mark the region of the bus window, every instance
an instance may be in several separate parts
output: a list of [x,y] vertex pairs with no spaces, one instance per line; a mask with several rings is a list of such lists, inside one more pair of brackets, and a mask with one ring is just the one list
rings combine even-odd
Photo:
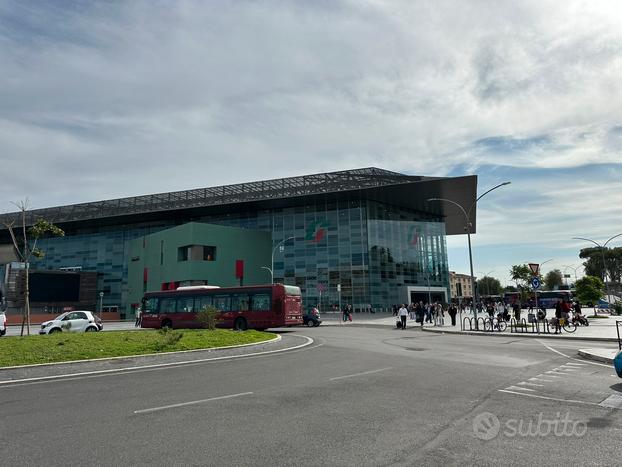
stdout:
[[180,312],[193,312],[194,310],[194,297],[179,297],[177,300],[177,311]]
[[212,306],[213,301],[211,296],[199,296],[195,298],[195,307],[196,311],[200,311],[204,309],[206,307]]
[[215,295],[214,297],[213,304],[219,311],[226,312],[231,311],[230,302],[230,295],[226,294],[228,295]]
[[177,299],[174,297],[161,297],[159,300],[159,313],[175,313],[176,311],[176,303]]
[[231,311],[249,311],[249,294],[233,294],[231,297]]
[[251,296],[251,311],[269,311],[271,307],[271,299],[270,294],[255,294]]
[[159,298],[157,297],[151,297],[143,301],[143,305],[142,310],[143,313],[156,313],[158,312],[158,308]]

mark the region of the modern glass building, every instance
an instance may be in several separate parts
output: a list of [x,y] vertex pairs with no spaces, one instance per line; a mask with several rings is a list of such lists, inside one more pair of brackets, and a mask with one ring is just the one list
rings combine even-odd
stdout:
[[[130,316],[127,294],[128,281],[129,241],[188,222],[197,222],[271,232],[274,262],[274,280],[301,287],[306,305],[321,303],[323,309],[339,303],[350,303],[357,310],[387,309],[398,303],[416,300],[449,300],[449,276],[445,235],[464,233],[465,217],[452,204],[426,201],[433,197],[450,199],[468,208],[476,199],[477,176],[444,178],[405,175],[376,168],[367,168],[168,193],[35,210],[28,213],[29,223],[42,216],[65,229],[65,237],[44,239],[38,244],[46,253],[45,257],[31,264],[31,269],[55,270],[70,268],[98,272],[98,288],[103,294],[103,306]],[[10,243],[8,232],[0,229],[0,247]],[[10,220],[15,214],[0,215],[0,220]],[[265,271],[265,283],[270,283],[270,273]],[[475,226],[475,209],[470,222]]]

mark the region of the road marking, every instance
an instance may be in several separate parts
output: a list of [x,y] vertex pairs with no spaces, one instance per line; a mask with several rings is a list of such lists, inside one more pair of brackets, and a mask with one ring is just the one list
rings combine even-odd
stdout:
[[525,385],[527,385],[539,387],[544,387],[544,385],[535,383],[525,382],[520,382],[516,384]]
[[611,408],[622,409],[622,396],[618,394],[613,394],[608,397],[608,398],[604,400],[599,404],[597,405],[604,407]]
[[541,378],[533,377],[534,378],[529,378],[530,381],[535,381],[552,382],[556,382],[553,380],[549,380]]
[[387,368],[383,368],[375,370],[370,370],[370,371],[353,374],[336,377],[330,378],[330,381],[333,381],[348,378],[366,375],[380,372],[388,370],[393,369],[393,367],[385,367]]
[[560,355],[570,359],[571,357],[563,353],[556,350],[542,342],[541,340],[537,339],[535,340],[538,342],[548,349]]
[[566,364],[566,365],[579,366],[586,366],[586,364],[582,363],[569,362],[567,363]]
[[594,403],[590,402],[573,400],[568,400],[559,398],[555,398],[544,396],[537,395],[533,394],[528,394],[520,392],[511,391],[502,389],[503,390],[497,390],[500,392],[519,395],[527,397],[531,397],[562,402],[573,403],[583,404],[587,405],[598,406],[599,404]]
[[611,365],[606,365],[601,363],[593,362],[583,359],[585,360],[580,360],[576,358],[572,357],[571,357],[556,350],[545,344],[540,340],[539,339],[535,339],[535,340],[548,349],[552,351],[569,359],[581,362],[582,365],[588,364],[605,367],[609,368],[610,366]]
[[163,410],[182,407],[199,404],[212,401],[220,400],[229,399],[237,397],[249,395],[253,394],[253,392],[247,392],[241,393],[216,397],[194,401],[187,402],[157,407],[145,409],[138,410],[134,411],[134,414],[139,414],[150,413]]
[[[73,373],[67,374],[28,378],[12,380],[0,381],[0,387],[19,386],[25,384],[41,382],[48,382],[62,380],[68,380],[120,374],[138,372],[157,370],[171,367],[204,363],[208,362],[244,358],[260,357],[272,354],[285,352],[289,351],[293,353],[314,343],[314,340],[307,336],[299,335],[308,340],[305,343],[289,348],[246,354],[208,358],[177,362],[164,363],[122,368],[102,370],[96,370],[88,372]],[[204,349],[207,350],[218,350],[216,349]],[[324,344],[319,344],[318,347]]]
[[[548,374],[544,375],[537,375],[540,376],[544,376],[554,378],[560,378],[560,373],[553,370],[549,371],[544,372]],[[562,372],[561,374],[563,374]]]
[[536,391],[533,389],[520,387],[518,386],[510,386],[505,389],[507,390],[520,390],[534,392]]

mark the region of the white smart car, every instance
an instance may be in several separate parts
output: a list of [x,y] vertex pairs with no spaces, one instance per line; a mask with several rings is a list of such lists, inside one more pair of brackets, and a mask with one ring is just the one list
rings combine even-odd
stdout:
[[103,330],[103,325],[101,320],[89,311],[70,311],[62,314],[53,320],[42,322],[39,334],[47,334],[64,331],[67,332],[93,332]]
[[6,320],[7,322],[6,316],[4,312],[0,312],[0,336],[4,336],[6,333]]

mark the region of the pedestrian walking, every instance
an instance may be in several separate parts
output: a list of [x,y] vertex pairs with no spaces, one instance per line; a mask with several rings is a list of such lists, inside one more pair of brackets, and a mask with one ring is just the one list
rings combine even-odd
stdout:
[[399,317],[401,321],[401,328],[403,331],[406,327],[406,322],[408,314],[408,311],[405,304],[402,304],[402,305],[398,312]]
[[141,307],[138,307],[136,310],[135,323],[135,327],[140,327],[141,323],[142,315],[142,311]]
[[449,306],[448,313],[451,319],[451,324],[452,326],[456,326],[456,319],[457,311],[458,311],[455,305],[453,304],[452,304]]

